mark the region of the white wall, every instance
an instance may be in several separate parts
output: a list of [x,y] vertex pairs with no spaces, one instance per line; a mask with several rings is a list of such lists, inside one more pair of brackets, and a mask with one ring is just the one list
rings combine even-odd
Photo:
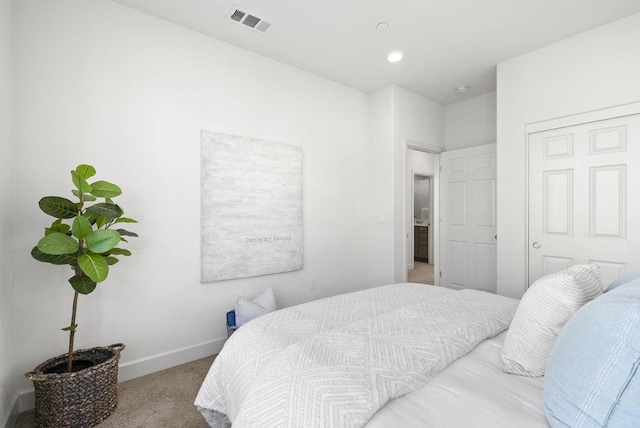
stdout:
[[[36,208],[39,197],[49,194],[67,194],[71,186],[68,170],[83,162],[95,165],[99,177],[120,184],[124,193],[119,199],[127,214],[141,222],[130,227],[141,236],[129,241],[133,256],[120,262],[93,294],[80,297],[77,348],[123,342],[128,346],[122,355],[124,366],[165,353],[196,348],[213,354],[226,338],[224,313],[233,307],[237,290],[243,289],[250,298],[271,284],[281,307],[368,286],[369,213],[361,208],[369,203],[368,192],[362,192],[362,183],[371,179],[368,163],[370,129],[368,95],[160,20],[106,0],[20,0],[15,6],[17,152],[14,157],[18,192],[12,251],[16,253],[15,271],[20,273],[19,293],[15,297],[16,321],[13,326],[20,341],[13,349],[20,360],[9,369],[16,377],[50,356],[65,352],[66,336],[59,328],[68,325],[72,295],[67,270],[33,261],[28,253],[50,220]],[[304,270],[296,272],[209,284],[200,284],[200,133],[203,129],[303,146]],[[309,291],[311,278],[317,278],[317,292]]]
[[392,86],[393,94],[393,148],[394,218],[405,220],[394,222],[394,282],[405,282],[407,271],[407,262],[410,257],[406,235],[408,227],[413,227],[408,222],[411,210],[408,206],[407,173],[411,169],[407,165],[407,139],[414,147],[427,149],[435,147],[444,148],[444,107],[441,105],[422,96],[397,86]]
[[494,144],[496,141],[496,107],[497,93],[494,91],[450,104],[445,106],[445,146],[446,150],[454,150],[488,144]]
[[[408,141],[415,147],[427,149],[444,146],[444,110],[443,106],[422,96],[392,84],[370,94],[372,143],[369,157],[372,174],[371,201],[370,205],[372,216],[369,220],[370,232],[370,283],[373,286],[405,281],[407,269],[406,262],[409,258],[406,235],[407,219],[412,214],[408,205],[406,178],[408,172],[406,147]],[[384,214],[384,224],[376,223],[376,214]]]
[[397,141],[403,140],[402,143],[407,139],[412,141],[417,147],[427,148],[430,146],[440,147],[444,148],[444,109],[442,105],[425,97],[410,91],[399,86],[393,85],[394,127],[394,136]]
[[519,297],[524,293],[526,285],[525,270],[526,256],[525,213],[525,124],[632,102],[640,101],[640,13],[631,16],[498,65],[497,95],[497,156],[498,178],[497,184],[498,268],[498,294]]
[[[371,129],[371,148],[367,155],[372,173],[370,184],[370,216],[368,220],[369,230],[369,281],[371,287],[393,283],[394,270],[393,235],[394,227],[393,163],[389,161],[393,158],[393,127],[394,123],[393,94],[393,86],[389,86],[373,92],[369,96]],[[384,222],[380,224],[377,220],[378,215],[384,216]]]
[[9,409],[14,393],[15,375],[12,371],[14,358],[12,351],[14,347],[11,340],[14,323],[13,314],[13,286],[10,268],[12,264],[12,254],[9,235],[11,228],[10,218],[11,214],[9,209],[13,199],[12,185],[13,181],[11,156],[12,152],[12,132],[11,57],[12,31],[11,8],[11,0],[0,0],[0,154],[0,218],[0,426],[3,426],[9,415]]

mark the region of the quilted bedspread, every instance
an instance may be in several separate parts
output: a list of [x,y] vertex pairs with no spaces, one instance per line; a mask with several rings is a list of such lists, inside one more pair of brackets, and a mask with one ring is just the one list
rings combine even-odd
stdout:
[[234,427],[361,427],[388,401],[420,388],[434,375],[458,358],[466,354],[482,341],[507,329],[517,308],[518,300],[479,291],[467,290],[455,291],[439,287],[414,284],[394,284],[331,297],[280,310],[251,321],[232,335],[214,362],[194,402],[198,407],[227,415]]

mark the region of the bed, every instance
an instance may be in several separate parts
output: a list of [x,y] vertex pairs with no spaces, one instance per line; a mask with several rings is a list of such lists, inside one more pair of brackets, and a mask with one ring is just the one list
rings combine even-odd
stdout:
[[457,360],[430,380],[426,385],[414,392],[393,400],[379,410],[376,414],[365,426],[369,428],[397,427],[469,427],[482,428],[511,427],[523,428],[548,426],[544,415],[543,404],[543,379],[510,375],[502,372],[502,362],[500,356],[506,332],[484,341],[468,354]]
[[[412,427],[497,427],[502,426],[539,427],[558,426],[564,412],[546,409],[545,377],[505,374],[504,348],[514,316],[521,311],[518,300],[474,290],[453,290],[421,284],[394,284],[322,299],[270,313],[248,323],[231,336],[209,371],[194,403],[212,427],[255,427],[360,427],[377,428],[393,426]],[[591,419],[602,421],[637,421],[633,410],[640,395],[640,383],[634,388],[635,376],[624,384],[623,392],[632,386],[621,407],[620,390],[611,392],[621,412],[605,411]],[[557,398],[563,395],[576,395],[561,389],[569,382],[561,379],[552,394],[562,407],[569,401],[580,401],[581,397]],[[627,364],[640,364],[640,348],[632,345]],[[638,292],[636,309],[640,310],[640,283],[639,279],[631,294]]]

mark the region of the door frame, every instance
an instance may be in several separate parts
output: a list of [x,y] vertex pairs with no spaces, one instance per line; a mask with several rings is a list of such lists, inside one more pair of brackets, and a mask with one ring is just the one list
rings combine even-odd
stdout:
[[[410,255],[407,251],[408,245],[408,234],[413,234],[413,221],[409,222],[407,213],[408,199],[407,195],[411,189],[408,189],[409,183],[407,179],[408,173],[408,150],[414,150],[434,155],[434,167],[432,183],[432,187],[433,191],[431,196],[433,201],[432,208],[433,248],[434,285],[439,285],[440,279],[439,274],[440,270],[439,259],[439,244],[440,220],[439,209],[440,165],[440,155],[445,149],[441,147],[423,143],[416,141],[404,139],[403,177],[404,181],[403,210],[402,222],[405,235],[403,250],[403,262],[404,282],[408,282],[408,259]],[[409,223],[411,223],[411,229],[409,229]],[[432,231],[430,227],[430,235]]]
[[[434,186],[433,184],[435,171],[432,173],[411,169],[411,173],[412,181],[408,196],[409,201],[407,215],[407,223],[408,227],[407,236],[408,243],[407,248],[409,250],[407,256],[408,260],[407,267],[408,271],[414,269],[414,262],[415,256],[414,247],[415,245],[413,235],[412,226],[414,226],[413,218],[414,218],[412,209],[415,210],[415,175],[429,177],[429,193],[431,218],[433,214],[432,208],[434,203],[433,196]],[[429,244],[428,256],[427,260],[433,260],[433,250]],[[433,242],[433,237],[429,237],[429,241]]]
[[529,157],[530,145],[530,135],[534,133],[589,123],[603,120],[612,119],[638,114],[640,114],[640,101],[601,109],[530,123],[525,125],[525,186],[526,191],[525,204],[525,279],[526,289],[529,289],[529,260],[531,245],[529,237],[530,203],[529,205],[530,187],[531,180],[530,173],[530,161]]

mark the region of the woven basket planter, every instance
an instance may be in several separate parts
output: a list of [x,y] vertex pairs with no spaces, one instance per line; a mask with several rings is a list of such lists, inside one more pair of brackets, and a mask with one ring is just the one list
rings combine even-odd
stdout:
[[74,372],[56,373],[45,373],[54,366],[67,363],[67,353],[46,361],[24,376],[33,381],[35,389],[35,428],[55,427],[82,428],[95,426],[111,415],[117,406],[117,388],[118,366],[121,351],[126,347],[122,344],[116,344],[106,347],[99,347],[75,351],[73,355],[74,360],[87,360],[92,362],[94,366]]

